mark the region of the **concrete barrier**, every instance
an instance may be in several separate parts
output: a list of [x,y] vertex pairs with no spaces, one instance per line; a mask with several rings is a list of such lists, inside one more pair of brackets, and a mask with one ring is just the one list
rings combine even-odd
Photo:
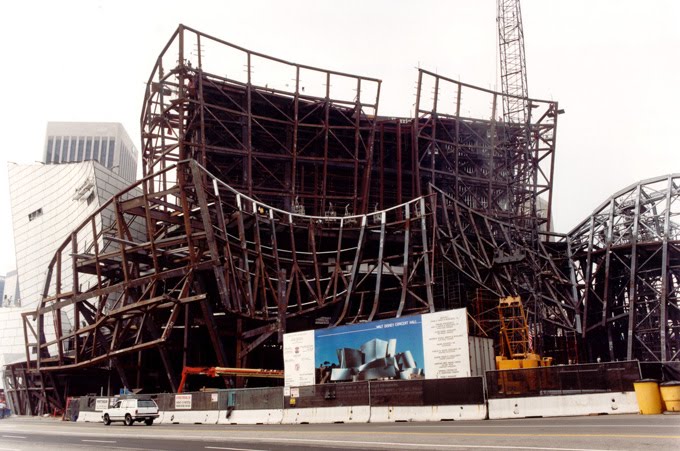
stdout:
[[626,414],[638,412],[637,400],[634,392],[611,392],[607,393],[597,393],[516,398],[494,399],[488,399],[489,419],[495,419],[542,417],[571,416],[605,414]]
[[102,412],[96,411],[79,411],[77,422],[102,422]]
[[441,421],[480,420],[486,419],[487,415],[487,408],[485,404],[478,404],[476,405],[440,406],[397,406],[371,407],[371,413],[369,422],[373,423],[388,422],[418,422]]
[[167,413],[163,411],[159,411],[159,416],[154,422],[154,424],[163,424],[168,422],[166,421],[165,420],[165,413]]
[[161,423],[166,424],[172,423],[173,424],[217,424],[219,415],[219,411],[215,410],[197,410],[193,411],[189,410],[177,410],[173,411],[167,411],[163,412]]
[[343,407],[333,407],[297,408],[284,409],[283,415],[282,424],[300,424],[304,423],[315,424],[342,423],[367,423],[370,416],[370,406],[345,406]]
[[281,424],[284,413],[283,409],[272,409],[240,410],[236,409],[230,412],[223,410],[219,411],[219,416],[216,424]]

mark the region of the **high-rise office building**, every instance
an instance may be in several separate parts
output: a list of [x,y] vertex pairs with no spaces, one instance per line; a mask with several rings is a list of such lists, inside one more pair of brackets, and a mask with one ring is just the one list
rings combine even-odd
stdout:
[[45,145],[42,161],[46,164],[56,164],[94,160],[132,184],[136,179],[137,163],[137,151],[127,133],[120,123],[80,122],[49,122],[47,125]]

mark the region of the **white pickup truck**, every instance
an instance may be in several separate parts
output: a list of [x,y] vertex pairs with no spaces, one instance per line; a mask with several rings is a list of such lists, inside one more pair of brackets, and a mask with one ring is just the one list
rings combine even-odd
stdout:
[[104,410],[102,414],[102,419],[105,425],[109,425],[115,421],[122,421],[125,425],[130,426],[135,422],[139,422],[144,421],[147,426],[151,426],[153,422],[159,415],[159,411],[158,406],[154,400],[150,399],[123,399],[117,401],[114,406]]

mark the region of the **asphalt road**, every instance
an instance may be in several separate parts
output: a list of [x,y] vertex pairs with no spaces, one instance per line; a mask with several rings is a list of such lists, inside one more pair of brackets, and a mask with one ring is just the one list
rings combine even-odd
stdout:
[[47,418],[13,418],[0,420],[0,451],[19,450],[127,450],[180,450],[283,451],[321,449],[328,450],[383,449],[434,450],[539,450],[562,451],[633,450],[680,450],[680,415],[661,415],[627,415],[509,420],[424,423],[346,424],[314,425],[263,425],[249,426],[223,425],[154,425],[150,427],[139,424],[129,427],[118,423],[107,427],[100,423],[69,423]]

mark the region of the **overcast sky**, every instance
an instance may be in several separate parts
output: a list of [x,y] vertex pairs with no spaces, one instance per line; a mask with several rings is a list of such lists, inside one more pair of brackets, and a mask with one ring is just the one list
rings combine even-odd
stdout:
[[[7,162],[28,163],[41,159],[47,121],[121,121],[139,149],[139,121],[145,84],[156,58],[180,22],[246,48],[300,63],[378,78],[383,80],[379,114],[412,116],[418,66],[467,83],[493,89],[498,86],[495,0],[406,1],[242,1],[147,1],[61,0],[57,1],[3,2],[0,6],[0,39],[2,50],[0,128],[3,137],[0,170],[0,275],[15,267],[7,176]],[[556,232],[568,232],[611,194],[638,180],[680,171],[677,116],[680,66],[680,1],[566,0],[522,0],[530,97],[557,100],[566,111],[558,123],[553,212]]]

